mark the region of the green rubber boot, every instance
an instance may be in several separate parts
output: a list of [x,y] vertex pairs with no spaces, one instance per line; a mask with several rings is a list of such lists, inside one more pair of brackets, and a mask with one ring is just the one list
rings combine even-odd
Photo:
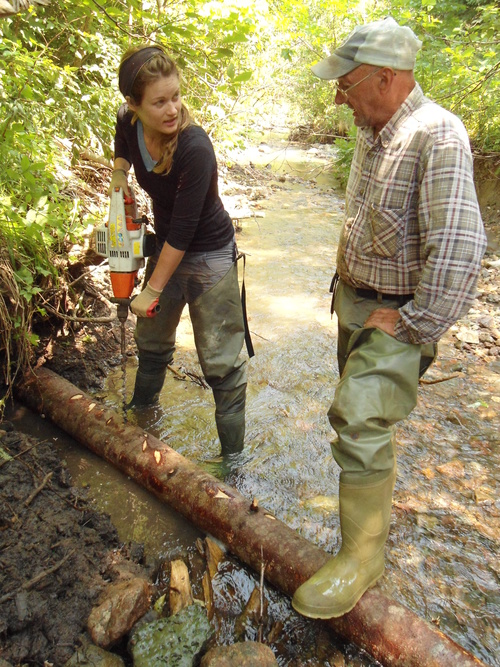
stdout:
[[221,446],[221,454],[213,458],[204,460],[202,465],[211,474],[219,479],[224,480],[235,470],[238,464],[238,454],[243,451],[244,446],[245,426],[245,411],[244,409],[234,413],[220,415],[216,413],[215,417],[217,429]]
[[218,433],[221,446],[221,453],[223,457],[228,457],[243,450],[244,445],[245,427],[245,411],[244,409],[234,413],[220,415],[216,413],[215,418]]
[[126,407],[128,409],[134,407],[143,407],[154,404],[158,401],[161,390],[163,386],[166,374],[166,369],[158,373],[152,374],[147,374],[139,370],[136,374],[134,392],[131,400]]
[[384,478],[379,472],[363,478],[356,474],[356,483],[343,483],[342,474],[339,490],[342,545],[337,555],[329,561],[308,580],[298,588],[293,597],[292,604],[296,611],[307,617],[325,619],[342,616],[353,608],[366,590],[375,584],[384,572],[384,549],[389,531],[393,488],[395,476],[392,470]]

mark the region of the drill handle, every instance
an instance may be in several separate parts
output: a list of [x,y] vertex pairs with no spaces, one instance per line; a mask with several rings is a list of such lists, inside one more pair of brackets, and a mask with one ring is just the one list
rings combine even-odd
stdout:
[[159,299],[156,299],[147,310],[147,316],[150,317],[154,317],[161,309],[161,307],[159,303]]

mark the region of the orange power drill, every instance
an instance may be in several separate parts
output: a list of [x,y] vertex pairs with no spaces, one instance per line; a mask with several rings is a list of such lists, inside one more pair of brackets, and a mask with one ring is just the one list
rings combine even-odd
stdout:
[[[156,248],[155,235],[147,230],[148,219],[144,216],[138,219],[136,202],[131,189],[131,196],[127,196],[121,188],[115,188],[111,195],[108,222],[96,228],[96,251],[100,255],[108,258],[113,295],[112,302],[117,304],[117,317],[123,325],[127,319],[132,293],[138,282],[137,276],[138,270],[144,266],[144,258],[154,254]],[[159,311],[159,305],[157,300],[148,311],[148,316],[152,317]]]

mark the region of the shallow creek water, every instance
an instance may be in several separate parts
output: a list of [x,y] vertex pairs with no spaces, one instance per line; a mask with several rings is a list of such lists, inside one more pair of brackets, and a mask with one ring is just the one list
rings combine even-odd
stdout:
[[[328,171],[323,171],[329,151],[275,150],[265,146],[245,158],[255,164],[270,164],[277,175],[276,187],[266,187],[268,196],[251,203],[255,217],[242,219],[237,237],[239,249],[247,255],[245,274],[249,322],[256,354],[248,364],[247,435],[237,474],[232,481],[239,491],[275,513],[278,518],[330,553],[336,550],[340,536],[337,515],[338,469],[329,451],[332,432],[326,416],[338,377],[336,362],[336,321],[330,317],[330,286],[343,211],[343,199],[328,186]],[[448,381],[421,387],[419,405],[398,431],[398,476],[385,574],[379,585],[384,591],[430,621],[492,667],[500,666],[498,511],[498,411],[498,374],[458,362],[451,345],[446,343],[430,378],[457,375]],[[145,543],[146,554],[155,558],[182,557],[193,551],[198,531],[139,487],[92,454],[66,442],[64,453],[77,484],[88,485],[100,509],[110,514],[122,539]],[[186,457],[200,463],[218,453],[211,392],[194,382],[169,372],[158,407],[131,414],[128,419],[163,440]],[[319,665],[341,664],[318,654],[318,626],[295,615],[288,600],[269,589],[270,613],[285,623],[284,639],[276,654],[280,665],[310,664]],[[215,598],[231,612],[244,606],[258,577],[236,562],[222,568]],[[180,324],[175,369],[200,374],[187,310]],[[107,403],[121,409],[122,378],[119,369],[108,378],[106,389],[98,395]],[[347,665],[378,665],[356,648],[339,644]],[[126,379],[127,395],[132,393],[136,359],[129,358]],[[279,182],[279,173],[290,173],[294,165],[302,177]],[[55,441],[65,439],[64,433],[51,434]],[[231,599],[221,599],[231,589]]]

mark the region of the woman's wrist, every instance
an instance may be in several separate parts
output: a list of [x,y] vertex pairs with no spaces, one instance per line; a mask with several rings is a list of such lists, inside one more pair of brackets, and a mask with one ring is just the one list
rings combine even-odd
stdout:
[[126,175],[124,176],[128,176],[128,172],[125,169],[121,168],[114,168],[113,171],[113,173],[118,172],[122,172]]
[[148,289],[149,287],[150,292],[154,294],[154,295],[158,297],[160,296],[162,292],[162,288],[157,288],[152,285],[150,281],[148,281],[147,286]]

